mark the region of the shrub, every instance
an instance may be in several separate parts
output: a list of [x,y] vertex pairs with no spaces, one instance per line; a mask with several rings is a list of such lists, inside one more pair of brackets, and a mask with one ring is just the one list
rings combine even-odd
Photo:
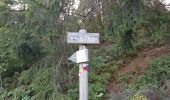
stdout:
[[165,57],[157,59],[154,60],[149,63],[148,68],[145,74],[143,75],[145,76],[140,77],[138,80],[138,86],[143,86],[149,84],[151,84],[155,85],[159,88],[164,87],[166,87],[166,81],[170,79],[170,56],[166,56],[168,57]]

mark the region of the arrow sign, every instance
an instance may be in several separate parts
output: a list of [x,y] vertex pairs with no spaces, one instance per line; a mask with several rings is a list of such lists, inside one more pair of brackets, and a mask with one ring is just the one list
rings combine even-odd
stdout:
[[88,49],[84,49],[82,50],[76,51],[73,55],[68,58],[70,60],[76,63],[80,63],[89,61],[88,54]]

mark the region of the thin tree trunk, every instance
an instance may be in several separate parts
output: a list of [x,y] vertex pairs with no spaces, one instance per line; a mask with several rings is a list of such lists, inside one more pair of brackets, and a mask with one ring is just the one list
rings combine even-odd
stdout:
[[0,74],[0,88],[2,88],[2,78]]

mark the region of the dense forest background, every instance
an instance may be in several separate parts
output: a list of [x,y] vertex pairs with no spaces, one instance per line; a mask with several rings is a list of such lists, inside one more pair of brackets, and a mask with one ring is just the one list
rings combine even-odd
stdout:
[[[101,45],[89,46],[90,54],[89,93],[89,100],[170,100],[170,17],[170,13],[168,9],[169,5],[164,4],[162,0],[79,0],[79,5],[77,9],[75,6],[75,0],[0,0],[0,100],[78,100],[79,96],[78,65],[67,60],[70,55],[78,49],[78,45],[68,45],[66,42],[66,38],[67,32],[77,32],[83,28],[90,32],[96,32],[100,33],[101,39]],[[140,66],[131,65],[127,66],[130,61],[143,62]],[[128,72],[124,72],[127,70],[131,70]]]

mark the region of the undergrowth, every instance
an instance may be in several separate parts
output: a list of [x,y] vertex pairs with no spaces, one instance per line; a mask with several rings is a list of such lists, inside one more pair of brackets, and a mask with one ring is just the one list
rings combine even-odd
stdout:
[[[138,77],[136,82],[133,84],[128,85],[125,89],[117,94],[113,94],[111,100],[147,100],[168,100],[170,99],[170,95],[168,91],[170,91],[170,56],[166,56],[164,57],[152,60],[149,64],[147,68],[147,70],[144,74],[144,75]],[[129,78],[130,77],[136,77],[131,74],[130,74],[126,76],[122,76],[118,78],[118,81],[121,83],[127,83],[127,81]]]

